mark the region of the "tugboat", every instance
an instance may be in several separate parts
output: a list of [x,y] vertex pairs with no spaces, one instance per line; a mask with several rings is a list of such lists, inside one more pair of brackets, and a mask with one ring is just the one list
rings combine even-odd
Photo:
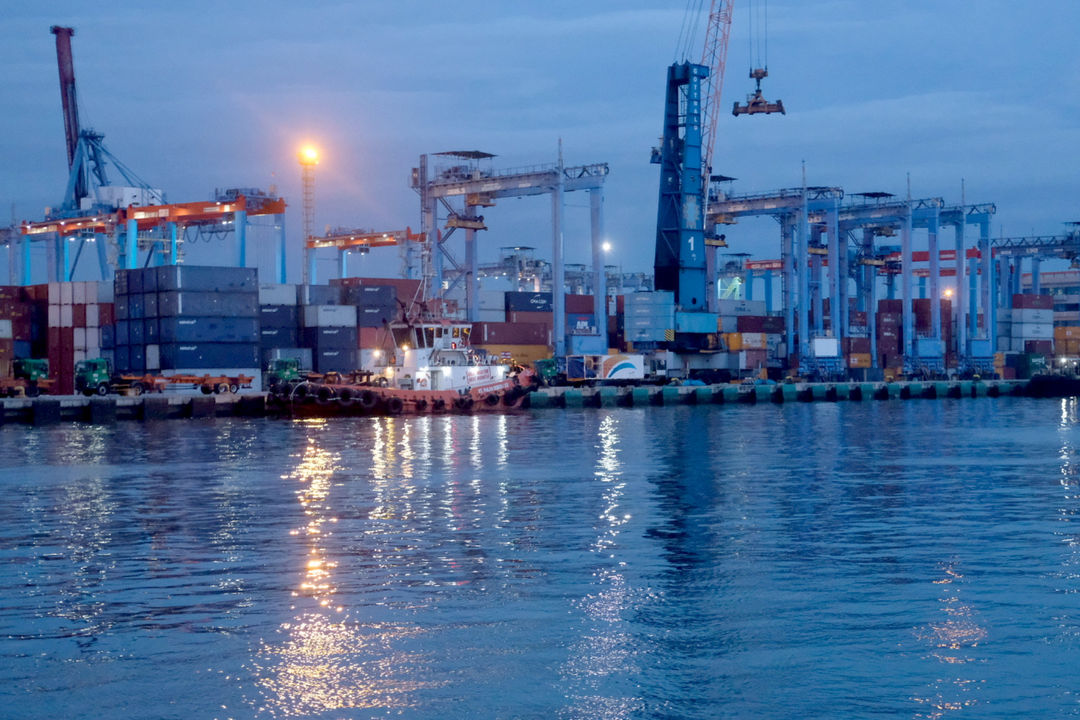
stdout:
[[527,407],[529,393],[539,385],[539,378],[532,369],[504,363],[472,348],[469,339],[471,324],[446,321],[406,321],[386,326],[394,340],[394,351],[381,354],[371,368],[344,375],[334,373],[311,379],[276,385],[268,397],[268,404],[296,415],[312,416],[373,414],[378,415],[413,415],[439,413],[499,412]]

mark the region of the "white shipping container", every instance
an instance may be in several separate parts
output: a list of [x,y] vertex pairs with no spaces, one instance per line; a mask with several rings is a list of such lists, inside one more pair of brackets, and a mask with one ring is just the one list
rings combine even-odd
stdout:
[[89,291],[91,283],[83,281],[72,283],[73,287],[73,304],[85,304],[96,301],[96,298],[90,300]]
[[297,290],[295,284],[260,284],[258,293],[260,305],[296,305],[297,297]]
[[62,283],[59,283],[60,303],[62,305],[69,305],[73,304],[73,283],[69,282]]
[[89,356],[86,351],[81,349],[75,348],[73,351],[73,364],[86,360]]
[[100,306],[97,302],[93,303],[87,304],[86,309],[86,325],[90,328],[97,328],[100,324]]
[[59,327],[70,328],[68,327],[73,327],[73,307],[70,303],[65,305],[61,305],[59,309]]
[[839,341],[837,338],[825,337],[816,337],[812,339],[813,353],[814,357],[819,358],[824,358],[839,357]]
[[762,350],[767,349],[767,338],[765,333],[742,333],[741,338],[742,348],[749,350]]
[[765,301],[734,300],[723,299],[717,301],[717,309],[720,315],[725,316],[725,315],[736,316],[745,315],[762,316],[766,315],[766,305]]
[[53,281],[48,283],[48,294],[47,301],[49,305],[58,305],[62,304],[61,291],[61,287],[62,283]]
[[350,305],[309,305],[304,307],[304,327],[357,327],[357,307]]
[[87,333],[85,328],[74,328],[73,333],[73,341],[74,347],[78,348],[85,349],[87,344]]
[[1014,309],[1011,314],[1012,322],[1017,323],[1029,324],[1038,323],[1054,323],[1054,310],[1038,309]]
[[60,306],[51,304],[47,306],[47,327],[60,327]]
[[1011,330],[1011,337],[1015,339],[1025,339],[1034,340],[1053,339],[1053,323],[1023,323],[1013,322]]
[[0,319],[0,339],[13,339],[13,329],[12,320],[8,319]]
[[478,310],[502,310],[505,318],[505,293],[502,291],[482,290],[478,292],[477,303]]
[[485,308],[481,307],[478,311],[478,321],[485,322],[506,322],[506,313],[504,309],[500,308]]

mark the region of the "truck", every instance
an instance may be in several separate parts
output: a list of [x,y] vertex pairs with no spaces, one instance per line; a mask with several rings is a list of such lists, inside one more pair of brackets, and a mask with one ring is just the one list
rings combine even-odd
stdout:
[[138,395],[148,392],[163,392],[165,387],[170,381],[163,377],[147,374],[140,375],[132,374],[113,374],[110,361],[103,358],[95,358],[76,362],[74,382],[76,392],[89,396],[96,395],[104,396],[110,393],[127,393]]
[[14,363],[12,377],[0,378],[0,395],[11,397],[22,395],[26,397],[36,397],[43,392],[50,392],[55,381],[49,377],[49,364],[47,359],[29,358],[17,358]]

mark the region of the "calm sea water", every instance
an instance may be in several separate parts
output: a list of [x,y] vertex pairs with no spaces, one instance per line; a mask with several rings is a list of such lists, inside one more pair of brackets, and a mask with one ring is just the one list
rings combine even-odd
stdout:
[[323,421],[221,420],[0,428],[0,716],[7,718],[639,718],[1060,717],[1080,715],[1080,415],[1076,401],[967,400],[551,411],[502,416]]

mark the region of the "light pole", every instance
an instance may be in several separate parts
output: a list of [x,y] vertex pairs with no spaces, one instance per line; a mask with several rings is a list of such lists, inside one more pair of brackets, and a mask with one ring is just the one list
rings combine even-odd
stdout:
[[314,170],[319,160],[318,150],[312,146],[308,145],[299,150],[298,158],[301,166],[302,184],[303,218],[302,273],[302,283],[307,286],[312,278],[312,270],[313,256],[308,248],[308,243],[313,236],[314,228],[314,205],[315,201],[314,188]]

